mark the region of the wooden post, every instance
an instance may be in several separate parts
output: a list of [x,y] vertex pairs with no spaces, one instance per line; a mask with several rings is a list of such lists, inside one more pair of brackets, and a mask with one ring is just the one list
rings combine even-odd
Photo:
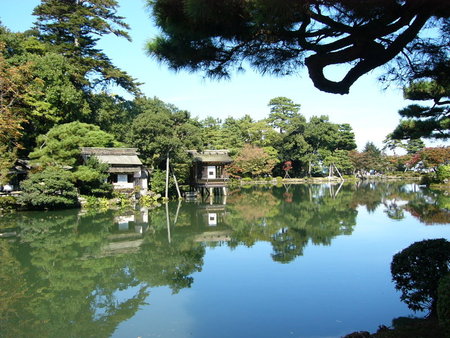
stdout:
[[168,238],[168,242],[171,243],[171,239],[170,224],[170,220],[169,213],[168,204],[166,201],[165,205],[166,217],[167,232]]
[[177,180],[174,172],[172,170],[172,173],[175,184],[178,196],[178,199],[181,199],[182,198],[181,195]]
[[181,198],[178,202],[176,213],[174,221],[174,226],[177,222],[178,218],[181,205]]
[[166,179],[165,194],[165,198],[168,199],[168,193],[169,177],[169,152],[167,153],[166,164]]
[[338,174],[342,181],[344,181],[344,180],[340,172],[335,164],[333,163],[334,166]]

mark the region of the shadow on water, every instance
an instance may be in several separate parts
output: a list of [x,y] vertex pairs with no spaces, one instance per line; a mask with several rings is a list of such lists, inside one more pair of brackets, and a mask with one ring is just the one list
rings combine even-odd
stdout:
[[403,219],[407,212],[427,224],[445,224],[450,222],[447,196],[412,185],[370,183],[361,185],[303,185],[234,190],[227,196],[218,196],[195,202],[175,202],[151,211],[144,209],[121,211],[87,212],[71,211],[49,212],[27,212],[5,215],[0,218],[0,231],[12,233],[16,236],[0,239],[0,337],[22,336],[31,332],[34,336],[97,337],[110,337],[119,324],[134,316],[141,306],[146,304],[151,288],[162,286],[169,287],[174,294],[194,283],[193,274],[202,270],[206,249],[218,246],[236,247],[243,245],[250,247],[259,242],[269,242],[273,250],[269,259],[281,263],[288,263],[303,255],[306,245],[330,245],[335,237],[353,234],[359,207],[365,207],[370,213],[381,207],[391,219]]

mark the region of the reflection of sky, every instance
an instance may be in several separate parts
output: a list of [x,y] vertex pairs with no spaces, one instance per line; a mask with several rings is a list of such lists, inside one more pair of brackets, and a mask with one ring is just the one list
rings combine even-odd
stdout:
[[132,318],[120,324],[112,336],[113,337],[167,337],[174,338],[190,336],[191,329],[194,319],[186,310],[187,304],[191,298],[191,290],[184,290],[176,295],[172,295],[170,289],[166,287],[158,287],[150,290],[150,294],[146,300],[147,305],[142,306]]
[[423,239],[444,237],[450,240],[450,226],[424,226],[408,214],[401,222],[386,218],[382,206],[370,215],[362,206],[358,212],[357,225],[352,235],[335,237],[330,246],[316,246],[311,244],[304,249],[304,254],[288,265],[277,263],[271,260],[272,247],[269,242],[259,243],[250,248],[241,246],[232,250],[225,246],[207,249],[202,272],[194,274],[194,282],[191,289],[181,290],[179,294],[171,295],[167,288],[152,289],[147,301],[150,305],[145,306],[131,319],[119,326],[114,337],[263,337],[338,337],[355,331],[368,330],[373,332],[381,325],[391,325],[392,319],[413,314],[400,299],[391,281],[390,264],[393,255],[412,243]]

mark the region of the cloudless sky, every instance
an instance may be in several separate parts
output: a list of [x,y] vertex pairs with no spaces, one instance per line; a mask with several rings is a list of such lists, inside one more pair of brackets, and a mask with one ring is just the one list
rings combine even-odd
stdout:
[[[167,103],[171,103],[181,109],[188,110],[192,116],[204,119],[207,115],[224,119],[229,116],[239,118],[247,114],[256,120],[266,118],[269,113],[268,103],[273,97],[284,96],[301,105],[301,113],[308,118],[314,115],[328,115],[333,123],[349,123],[355,132],[358,149],[362,150],[366,142],[371,141],[381,148],[383,139],[395,128],[399,121],[398,110],[412,103],[403,99],[401,89],[392,84],[387,90],[383,90],[381,84],[376,81],[380,72],[376,71],[361,78],[353,85],[348,95],[325,94],[314,87],[305,69],[298,76],[281,77],[262,76],[248,69],[245,73],[234,74],[231,79],[218,81],[205,79],[203,73],[173,72],[164,64],[160,64],[145,52],[145,43],[159,32],[153,23],[149,9],[145,5],[145,0],[119,0],[118,15],[125,17],[125,21],[130,25],[130,35],[133,41],[129,43],[126,39],[113,36],[102,38],[98,45],[111,59],[115,65],[124,70],[143,84],[142,91],[148,97],[157,97]],[[40,2],[39,0],[0,0],[0,22],[14,32],[23,31],[31,27],[35,19],[31,13]]]

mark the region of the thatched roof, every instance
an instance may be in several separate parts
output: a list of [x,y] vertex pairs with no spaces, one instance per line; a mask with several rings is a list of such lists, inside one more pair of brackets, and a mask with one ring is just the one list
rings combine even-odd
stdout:
[[95,156],[99,162],[106,163],[110,165],[127,165],[125,166],[134,165],[142,165],[142,163],[138,157],[138,153],[136,148],[108,148],[86,147],[81,147],[81,154],[85,159],[91,156]]
[[188,150],[188,152],[192,157],[194,162],[213,162],[226,163],[230,163],[234,160],[228,155],[228,150],[205,150],[201,152],[197,152],[196,150]]

